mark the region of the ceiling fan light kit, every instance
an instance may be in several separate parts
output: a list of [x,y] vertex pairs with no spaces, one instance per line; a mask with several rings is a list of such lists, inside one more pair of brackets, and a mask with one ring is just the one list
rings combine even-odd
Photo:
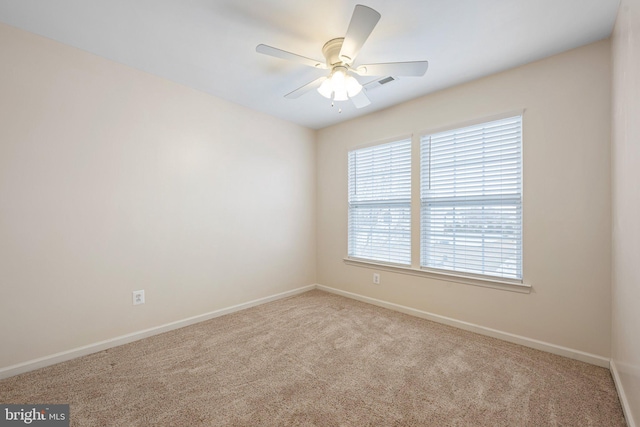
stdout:
[[429,65],[427,61],[400,62],[362,65],[354,68],[352,66],[360,50],[377,24],[381,16],[378,12],[364,5],[356,5],[345,37],[332,39],[325,43],[322,49],[325,63],[263,44],[256,46],[256,52],[282,59],[295,61],[308,66],[331,70],[329,76],[319,78],[285,95],[286,98],[295,99],[315,88],[323,97],[336,101],[344,101],[351,100],[356,108],[363,108],[371,103],[362,86],[352,74],[364,76],[424,76]]
[[333,67],[332,74],[323,81],[317,91],[326,98],[336,101],[345,101],[355,96],[361,91],[363,87],[353,76],[349,75],[347,67],[340,65]]

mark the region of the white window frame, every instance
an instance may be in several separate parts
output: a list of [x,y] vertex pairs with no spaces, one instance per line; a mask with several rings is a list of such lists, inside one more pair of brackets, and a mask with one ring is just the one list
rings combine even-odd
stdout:
[[412,164],[412,138],[409,136],[355,148],[348,152],[348,259],[411,267],[411,214],[412,202],[411,198],[412,180],[411,172]]
[[[485,117],[444,127],[432,128],[418,132],[413,137],[412,167],[413,171],[412,182],[413,186],[412,201],[412,228],[411,235],[413,240],[412,253],[412,266],[393,264],[371,260],[355,258],[348,255],[343,258],[343,262],[349,266],[364,268],[368,270],[387,271],[393,273],[428,278],[441,282],[449,282],[519,293],[531,293],[532,287],[526,280],[526,270],[524,253],[522,257],[522,280],[503,279],[498,277],[478,275],[425,268],[420,268],[420,239],[421,231],[417,231],[420,225],[420,149],[420,136],[492,121],[518,115],[522,116],[522,130],[524,134],[524,108],[492,116]],[[353,149],[380,144],[378,143],[358,146]],[[524,181],[524,164],[522,164],[522,178]],[[524,252],[524,231],[523,229],[522,246]],[[524,194],[522,190],[522,202],[524,207]],[[524,135],[522,148],[524,149]],[[524,221],[521,222],[524,228]]]
[[[461,274],[519,284],[523,284],[522,227],[522,112],[433,132],[423,133],[420,137],[420,223],[420,268],[433,271],[443,270],[449,274]],[[505,216],[504,222],[497,227],[489,228],[499,216]],[[498,136],[491,136],[494,129],[503,129]],[[445,162],[443,167],[432,167],[432,160],[435,164]],[[455,240],[458,235],[462,236],[459,243]],[[436,146],[432,154],[432,141]],[[432,185],[432,175],[437,183]],[[508,137],[501,133],[509,131]],[[492,170],[485,173],[485,168]]]

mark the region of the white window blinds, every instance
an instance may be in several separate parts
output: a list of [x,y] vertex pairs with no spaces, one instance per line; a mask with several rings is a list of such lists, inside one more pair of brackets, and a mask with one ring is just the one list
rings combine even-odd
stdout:
[[421,266],[425,267],[513,279],[522,279],[522,221],[521,116],[518,116],[421,137]]
[[399,141],[355,150],[348,152],[349,210],[348,227],[348,255],[352,257],[385,262],[411,265],[411,139]]

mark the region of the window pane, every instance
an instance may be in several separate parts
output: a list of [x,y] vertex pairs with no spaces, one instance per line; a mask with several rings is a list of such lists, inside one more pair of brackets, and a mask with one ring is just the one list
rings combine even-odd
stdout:
[[410,240],[411,236],[410,223],[410,203],[393,206],[377,206],[361,205],[353,206],[350,210],[350,256],[374,260],[404,264],[410,264]]
[[410,201],[411,197],[411,139],[350,151],[348,156],[349,166],[349,242],[348,255],[352,257],[409,265],[411,261]]
[[431,268],[517,279],[522,279],[521,148],[521,116],[510,118],[421,137],[421,266]]

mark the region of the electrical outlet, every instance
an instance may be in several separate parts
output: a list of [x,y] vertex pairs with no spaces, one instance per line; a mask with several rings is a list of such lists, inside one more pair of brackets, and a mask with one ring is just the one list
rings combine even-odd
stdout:
[[145,295],[144,290],[140,290],[136,291],[133,291],[133,305],[137,305],[144,304],[145,302]]
[[380,278],[380,274],[378,273],[373,273],[373,283],[379,285],[381,281]]

